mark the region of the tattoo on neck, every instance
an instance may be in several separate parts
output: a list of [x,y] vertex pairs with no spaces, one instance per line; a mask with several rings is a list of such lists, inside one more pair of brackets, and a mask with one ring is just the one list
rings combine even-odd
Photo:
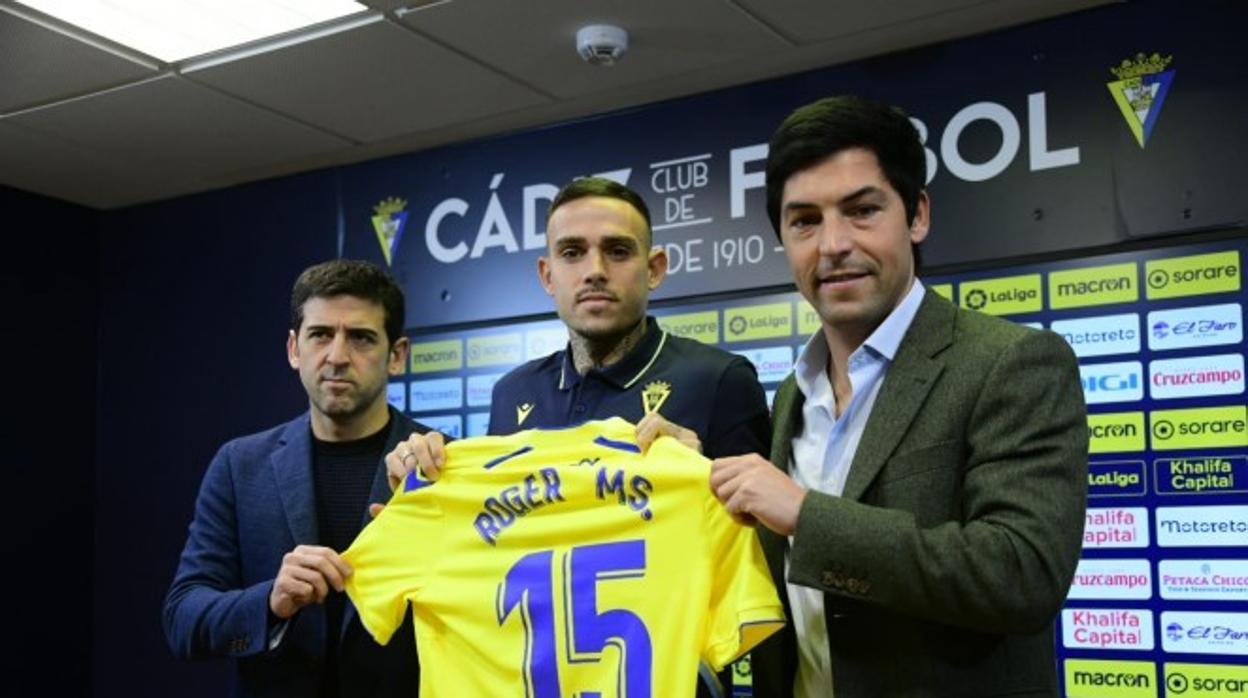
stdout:
[[606,337],[587,337],[575,332],[570,332],[570,342],[575,370],[582,375],[592,368],[601,369],[616,363],[637,346],[645,335],[647,324],[644,319],[621,335]]

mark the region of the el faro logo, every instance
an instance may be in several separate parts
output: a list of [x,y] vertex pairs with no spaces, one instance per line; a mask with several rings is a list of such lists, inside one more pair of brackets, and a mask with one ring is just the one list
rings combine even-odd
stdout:
[[387,267],[391,266],[394,255],[397,250],[407,221],[406,200],[396,197],[390,197],[383,200],[374,206],[374,215],[371,219],[377,239],[382,251]]
[[1173,56],[1161,56],[1158,52],[1146,57],[1144,53],[1138,53],[1134,60],[1126,59],[1109,70],[1119,79],[1106,84],[1114,101],[1139,145],[1144,148],[1155,127],[1176,71],[1167,69]]

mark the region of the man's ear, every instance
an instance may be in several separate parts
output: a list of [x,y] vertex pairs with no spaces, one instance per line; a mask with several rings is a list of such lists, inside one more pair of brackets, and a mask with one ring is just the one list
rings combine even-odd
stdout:
[[650,248],[648,259],[648,288],[652,291],[658,288],[665,278],[669,267],[669,261],[667,256],[665,247],[657,245]]
[[915,215],[913,220],[910,225],[910,241],[916,244],[925,239],[929,231],[930,223],[930,200],[926,191],[924,190],[919,192]]
[[297,333],[293,330],[288,330],[287,346],[288,362],[292,369],[299,370],[299,361],[297,345]]
[[544,256],[539,256],[537,263],[537,273],[541,284],[547,294],[553,296],[554,294],[551,278],[551,271],[550,262],[548,258]]
[[388,367],[389,374],[393,376],[402,375],[405,371],[410,348],[410,341],[408,337],[402,336],[396,340],[390,348]]

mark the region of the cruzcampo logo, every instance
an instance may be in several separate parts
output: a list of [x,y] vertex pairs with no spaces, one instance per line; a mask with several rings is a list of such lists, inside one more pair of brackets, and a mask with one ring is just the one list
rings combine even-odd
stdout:
[[375,215],[371,219],[378,242],[382,250],[387,266],[391,265],[402,236],[408,214],[405,210],[407,203],[404,199],[392,197],[383,200],[373,207]]
[[1175,71],[1166,69],[1172,60],[1172,56],[1162,56],[1156,52],[1148,56],[1139,52],[1134,59],[1125,59],[1110,70],[1118,79],[1106,85],[1140,147],[1144,147],[1155,126],[1174,77]]

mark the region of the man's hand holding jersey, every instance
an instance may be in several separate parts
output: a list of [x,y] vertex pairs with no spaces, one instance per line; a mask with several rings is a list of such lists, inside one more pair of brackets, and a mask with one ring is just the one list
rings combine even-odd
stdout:
[[[426,479],[437,480],[445,463],[445,437],[439,432],[431,431],[426,434],[413,433],[385,456],[388,481],[392,490],[397,489],[410,473],[418,470]],[[644,416],[636,426],[636,442],[643,452],[647,451],[651,444],[661,436],[671,436],[689,448],[701,453],[701,442],[695,431],[681,427],[671,422],[654,411]],[[370,513],[375,517],[385,505],[370,504]]]
[[784,472],[756,453],[717,459],[712,462],[710,480],[711,488],[730,514],[740,522],[748,524],[760,522],[777,534],[788,536],[795,534],[799,514],[807,491],[796,483]]
[[334,550],[322,546],[300,545],[283,556],[282,562],[269,597],[269,607],[274,616],[282,620],[289,619],[304,606],[314,603],[323,603],[331,589],[343,592],[345,579],[353,572],[351,568]]

